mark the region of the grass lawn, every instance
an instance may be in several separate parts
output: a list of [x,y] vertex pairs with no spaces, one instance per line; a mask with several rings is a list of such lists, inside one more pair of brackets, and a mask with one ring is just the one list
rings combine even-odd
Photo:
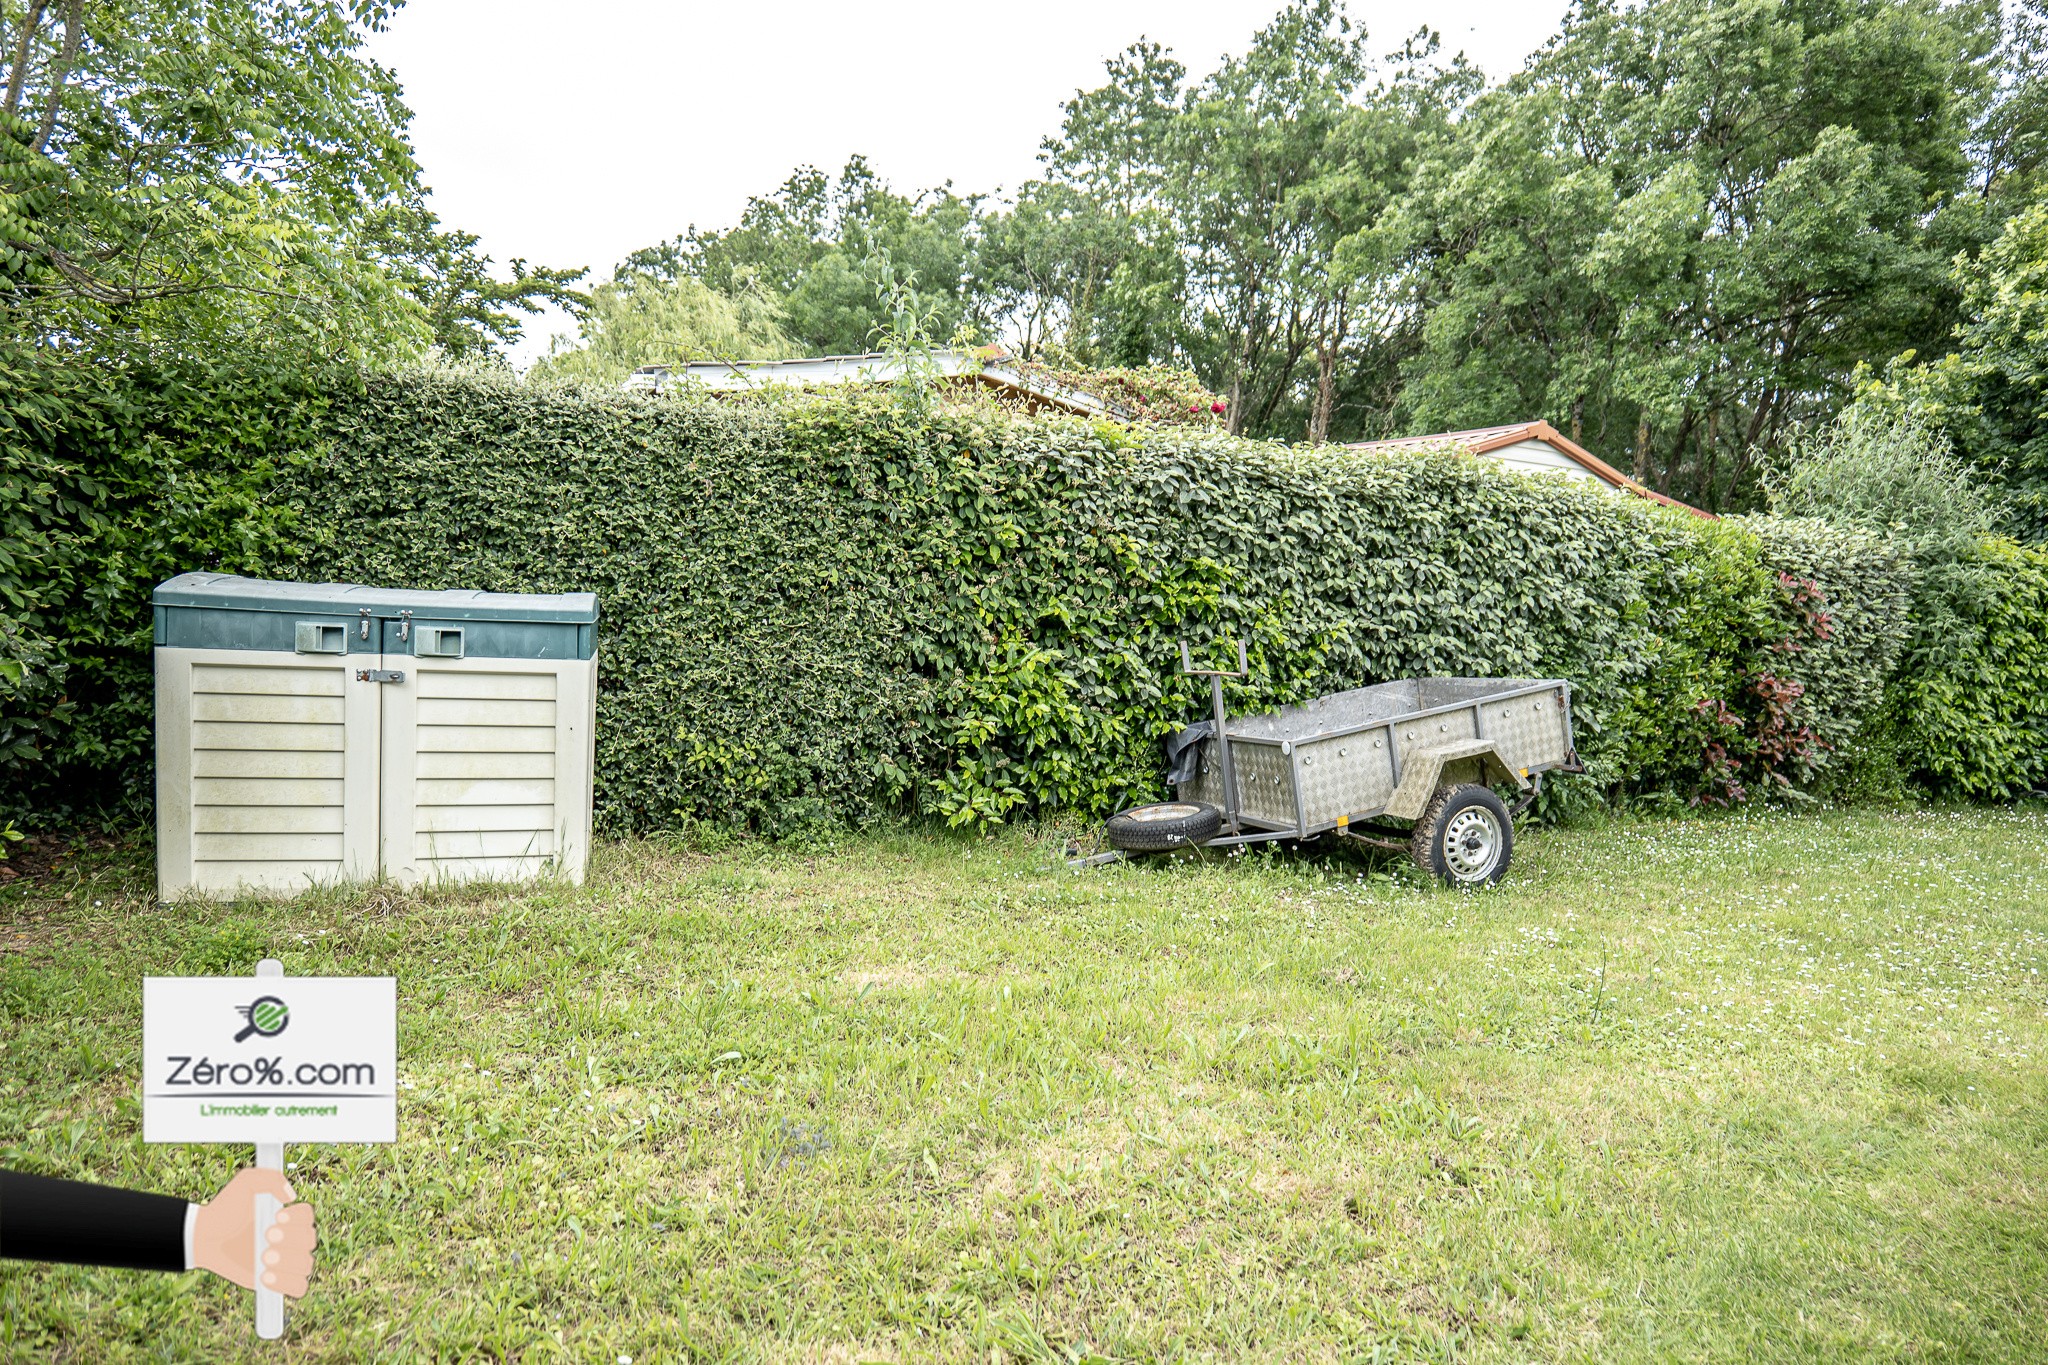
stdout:
[[325,894],[283,906],[156,907],[145,866],[115,854],[0,895],[0,1165],[207,1196],[249,1155],[242,1148],[144,1147],[136,1098],[142,975],[240,973],[271,951],[295,974],[397,974],[400,1000],[400,1143],[292,1150],[294,1180],[322,1218],[316,1276],[283,1348],[254,1349],[248,1296],[209,1276],[0,1267],[0,1349],[9,1360],[1124,1360],[2037,1360],[2048,1356],[2048,815],[2007,811],[1862,811],[1617,824],[1599,830],[1527,832],[1502,889],[1460,896],[1348,851],[1066,872],[1045,837],[864,836],[821,854],[743,845],[708,857],[645,843],[606,846],[585,889]]

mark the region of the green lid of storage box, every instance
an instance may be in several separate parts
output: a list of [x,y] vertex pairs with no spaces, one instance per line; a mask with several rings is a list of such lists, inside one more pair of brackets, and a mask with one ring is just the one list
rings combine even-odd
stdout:
[[408,591],[356,585],[274,581],[211,573],[186,573],[161,584],[153,594],[156,644],[161,647],[285,651],[314,654],[398,654],[445,658],[587,659],[592,657],[599,602],[593,593],[515,594],[470,590]]

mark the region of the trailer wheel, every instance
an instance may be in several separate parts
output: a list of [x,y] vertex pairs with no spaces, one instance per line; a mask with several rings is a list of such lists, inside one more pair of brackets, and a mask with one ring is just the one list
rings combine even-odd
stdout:
[[1411,857],[1424,870],[1450,886],[1475,887],[1498,883],[1510,863],[1513,839],[1512,821],[1504,804],[1489,788],[1474,783],[1440,788],[1412,832],[1410,844]]
[[1111,817],[1106,828],[1108,841],[1116,848],[1136,852],[1165,851],[1206,842],[1218,834],[1222,824],[1222,812],[1215,807],[1204,803],[1168,802],[1133,807]]

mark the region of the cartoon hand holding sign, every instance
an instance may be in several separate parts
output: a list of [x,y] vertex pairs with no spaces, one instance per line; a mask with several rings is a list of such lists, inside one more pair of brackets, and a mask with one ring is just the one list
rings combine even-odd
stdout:
[[202,1206],[161,1195],[0,1170],[0,1257],[164,1271],[206,1269],[256,1294],[257,1335],[272,1339],[284,1334],[283,1298],[306,1294],[318,1239],[313,1208],[297,1198],[282,1172],[284,1142],[387,1142],[395,1140],[395,981],[390,977],[282,979],[282,964],[266,959],[257,969],[265,991],[251,999],[248,978],[147,978],[144,984],[144,1139],[148,1142],[254,1142],[257,1160]]
[[283,978],[281,964],[266,959],[255,978],[148,978],[144,984],[144,1136],[148,1142],[251,1142],[256,1150],[255,1169],[241,1173],[250,1197],[230,1202],[202,1237],[215,1259],[197,1262],[256,1292],[257,1334],[272,1339],[284,1333],[282,1296],[304,1294],[315,1235],[311,1208],[295,1203],[281,1172],[286,1142],[391,1142],[396,1137],[395,980],[388,978]]
[[252,1169],[240,1172],[211,1201],[199,1206],[166,1196],[11,1172],[0,1172],[0,1257],[167,1271],[206,1269],[243,1288],[255,1289],[255,1229],[259,1194],[286,1204],[266,1234],[263,1287],[297,1299],[306,1293],[317,1237],[313,1207],[293,1201],[293,1189],[278,1172]]
[[215,1199],[197,1210],[193,1240],[193,1263],[245,1289],[257,1289],[253,1263],[259,1195],[270,1197],[282,1205],[263,1240],[269,1244],[263,1255],[262,1287],[292,1298],[302,1298],[307,1289],[317,1238],[314,1211],[310,1204],[295,1202],[292,1187],[279,1172],[258,1168],[241,1170]]

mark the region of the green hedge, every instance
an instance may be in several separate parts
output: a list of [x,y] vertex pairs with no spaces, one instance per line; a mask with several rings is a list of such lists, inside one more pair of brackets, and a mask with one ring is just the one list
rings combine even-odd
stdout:
[[897,459],[885,425],[862,431],[866,445],[799,444],[781,417],[757,407],[520,387],[509,380],[432,375],[378,382],[333,412],[327,450],[281,485],[278,496],[303,510],[307,537],[299,553],[272,566],[277,575],[428,588],[465,586],[497,591],[596,591],[602,602],[598,760],[601,819],[610,828],[672,827],[682,816],[746,821],[772,828],[830,813],[861,818],[892,804],[929,748],[933,685],[917,668],[917,613],[929,596],[907,536],[888,525],[902,510],[862,476]]
[[1910,567],[1896,549],[1867,530],[1808,518],[1745,517],[1733,520],[1758,538],[1761,565],[1779,587],[1771,600],[1779,626],[1762,639],[1752,675],[1783,676],[1801,689],[1792,709],[1794,720],[1811,731],[1812,747],[1803,760],[1799,786],[1823,793],[1890,790],[1898,784],[1885,716],[1887,693],[1907,637],[1912,578]]
[[[1726,696],[1739,716],[1756,659],[1792,627],[1778,560],[1848,599],[1861,583],[1819,529],[1720,526],[1564,480],[1529,480],[1454,454],[1371,455],[1294,449],[1196,432],[1015,419],[990,409],[911,420],[885,396],[846,394],[774,405],[538,389],[482,378],[421,376],[378,381],[334,409],[328,453],[293,473],[284,494],[304,519],[311,547],[277,572],[415,586],[598,591],[604,603],[599,759],[601,821],[609,828],[650,828],[692,817],[769,827],[916,807],[965,822],[1048,808],[1098,813],[1158,792],[1158,737],[1201,711],[1200,695],[1178,672],[1176,640],[1250,639],[1254,676],[1230,694],[1234,708],[1252,709],[1390,677],[1424,674],[1558,675],[1575,682],[1580,743],[1597,791],[1633,787],[1688,801],[1711,788],[1701,754],[1717,732],[1695,709],[1702,696]],[[1889,586],[1865,605],[1836,605],[1842,629],[1798,663],[1826,736],[1853,733],[1884,677],[1857,679],[1897,637]]]
[[354,377],[340,370],[309,375],[295,362],[169,362],[153,357],[81,359],[0,343],[0,819],[33,814],[46,821],[136,820],[147,817],[153,786],[150,590],[163,579],[192,568],[257,573],[279,560],[296,537],[291,506],[272,495],[280,469],[319,450],[329,402],[352,389]]
[[[1895,732],[1904,575],[1882,542],[1809,521],[1699,519],[1577,482],[1530,479],[1454,454],[1373,455],[1262,444],[1193,429],[1024,420],[990,407],[916,412],[879,393],[741,401],[520,386],[503,377],[427,373],[305,385],[195,377],[182,391],[161,383],[120,422],[57,423],[43,445],[68,457],[80,488],[98,466],[132,472],[93,517],[72,519],[71,579],[42,575],[39,613],[13,613],[57,653],[36,667],[96,670],[96,693],[70,692],[76,715],[0,684],[0,738],[10,713],[46,726],[43,790],[126,792],[131,810],[147,794],[147,586],[194,566],[415,587],[597,592],[602,600],[598,765],[600,824],[613,831],[732,821],[775,832],[919,809],[965,823],[1048,809],[1098,814],[1159,792],[1159,737],[1205,708],[1177,664],[1182,636],[1217,658],[1229,636],[1248,638],[1254,671],[1229,697],[1243,711],[1393,677],[1427,674],[1557,675],[1572,680],[1586,780],[1555,785],[1556,801],[1629,794],[1677,805],[1853,787],[1892,751],[1872,737]],[[93,566],[93,543],[147,548]]]
[[1975,569],[1982,571],[1981,587],[1961,604],[1960,628],[1950,638],[1924,642],[1902,669],[1896,687],[1900,714],[1901,752],[1919,783],[1939,795],[1970,799],[2007,799],[2048,790],[2048,550],[2000,540],[1985,544]]
[[337,405],[329,453],[295,473],[284,495],[300,508],[314,547],[279,572],[413,586],[599,592],[604,612],[599,750],[601,823],[645,829],[687,817],[777,827],[830,814],[857,818],[912,804],[965,821],[1052,807],[1098,813],[1158,791],[1158,737],[1200,710],[1196,690],[1178,674],[1177,638],[1250,637],[1254,677],[1231,696],[1244,709],[1408,674],[1560,674],[1577,683],[1582,747],[1600,780],[1622,782],[1630,765],[1609,718],[1654,694],[1655,639],[1641,604],[1661,591],[1665,543],[1692,533],[1671,514],[1586,487],[1518,479],[1466,458],[1314,454],[1216,436],[952,412],[913,427],[887,398],[849,395],[779,407],[530,389],[470,377],[376,381],[359,400]]

